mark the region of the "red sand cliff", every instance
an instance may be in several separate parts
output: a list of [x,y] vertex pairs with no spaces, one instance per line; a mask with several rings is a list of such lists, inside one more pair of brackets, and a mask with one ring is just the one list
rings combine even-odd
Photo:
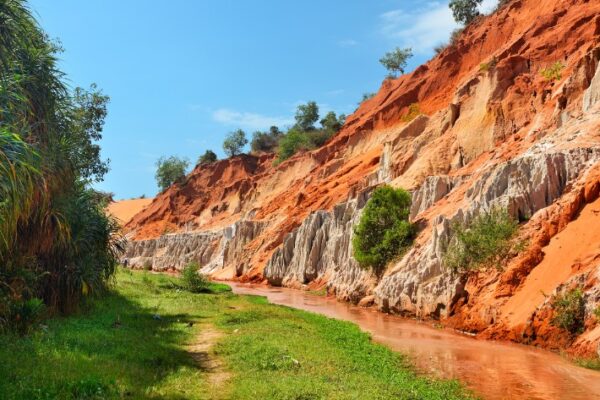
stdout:
[[[395,80],[385,81],[376,96],[365,102],[350,116],[339,134],[320,149],[297,155],[275,167],[272,155],[238,157],[195,168],[183,184],[170,187],[127,223],[126,228],[135,240],[155,238],[165,233],[194,230],[203,231],[226,227],[243,218],[265,222],[266,228],[245,246],[243,279],[260,279],[264,266],[287,234],[300,225],[309,214],[318,210],[329,210],[371,185],[380,168],[385,143],[391,143],[391,183],[411,190],[419,187],[428,176],[443,175],[466,178],[462,184],[416,217],[431,224],[438,215],[451,215],[462,202],[470,180],[478,179],[481,168],[511,160],[529,150],[542,139],[546,131],[559,129],[562,114],[580,119],[582,93],[590,84],[600,46],[600,0],[513,0],[496,13],[467,27],[456,43],[413,72]],[[600,330],[589,320],[587,332],[575,342],[548,323],[551,316],[545,308],[537,310],[544,298],[542,293],[549,293],[579,273],[592,270],[596,266],[600,252],[600,231],[589,227],[600,226],[598,197],[600,176],[599,168],[577,181],[559,200],[526,223],[521,233],[528,238],[529,248],[501,272],[487,271],[470,277],[467,284],[469,298],[454,304],[448,323],[458,328],[470,330],[486,337],[505,338],[557,348],[572,345],[575,352],[588,355],[600,337]],[[597,146],[600,142],[600,119],[588,118],[572,129],[566,127],[555,136],[564,149],[580,145]],[[434,133],[429,129],[404,130],[403,117],[413,102],[438,125]],[[558,61],[566,66],[559,81],[553,82],[543,78],[538,71]],[[481,71],[480,64],[496,61],[492,72]],[[424,243],[430,234],[426,229],[416,241]],[[598,285],[590,279],[585,285]],[[587,135],[575,135],[583,129]]]

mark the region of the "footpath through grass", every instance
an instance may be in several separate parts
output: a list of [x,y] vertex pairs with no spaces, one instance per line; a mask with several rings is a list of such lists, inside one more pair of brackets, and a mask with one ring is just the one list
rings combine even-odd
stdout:
[[[297,310],[269,304],[261,297],[232,295],[224,285],[211,285],[211,293],[194,294],[177,289],[177,278],[147,273],[120,270],[112,294],[95,302],[76,316],[49,320],[46,327],[27,337],[0,336],[0,398],[13,399],[339,399],[461,399],[470,398],[457,382],[432,380],[415,375],[402,356],[371,342],[370,337],[352,324]],[[203,333],[216,330],[222,332],[206,354],[192,354],[193,345]],[[210,379],[215,373],[203,359],[218,360],[226,379]]]

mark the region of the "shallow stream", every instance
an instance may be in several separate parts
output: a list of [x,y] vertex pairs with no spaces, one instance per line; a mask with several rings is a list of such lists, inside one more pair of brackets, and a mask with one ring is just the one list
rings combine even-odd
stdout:
[[437,377],[458,379],[483,398],[491,400],[518,399],[546,399],[579,400],[600,399],[600,372],[585,369],[572,364],[557,354],[527,346],[509,343],[477,340],[448,330],[437,329],[427,324],[340,302],[332,298],[318,296],[298,290],[228,282],[235,293],[266,296],[270,302],[317,313],[330,317],[353,322],[372,335],[373,339],[395,350],[409,355],[421,372]]

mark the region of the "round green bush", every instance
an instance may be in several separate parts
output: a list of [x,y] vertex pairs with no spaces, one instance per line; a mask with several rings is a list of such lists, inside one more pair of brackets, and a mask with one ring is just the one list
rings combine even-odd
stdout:
[[359,223],[354,230],[353,245],[354,257],[363,268],[371,268],[379,275],[383,272],[387,263],[405,253],[412,243],[415,232],[413,225],[409,222],[409,217],[411,202],[411,195],[403,189],[395,189],[389,186],[383,186],[376,189],[365,207]]

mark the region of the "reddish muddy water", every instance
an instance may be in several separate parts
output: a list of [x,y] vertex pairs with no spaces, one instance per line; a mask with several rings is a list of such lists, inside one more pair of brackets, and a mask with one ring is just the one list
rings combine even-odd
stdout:
[[518,399],[546,399],[579,400],[600,399],[600,372],[592,371],[573,365],[557,354],[518,344],[478,340],[446,330],[436,329],[427,324],[339,302],[332,298],[322,297],[298,290],[228,282],[235,293],[265,296],[272,303],[313,312],[334,318],[353,322],[372,335],[374,340],[410,356],[420,371],[436,377],[458,379],[483,398],[491,400]]

